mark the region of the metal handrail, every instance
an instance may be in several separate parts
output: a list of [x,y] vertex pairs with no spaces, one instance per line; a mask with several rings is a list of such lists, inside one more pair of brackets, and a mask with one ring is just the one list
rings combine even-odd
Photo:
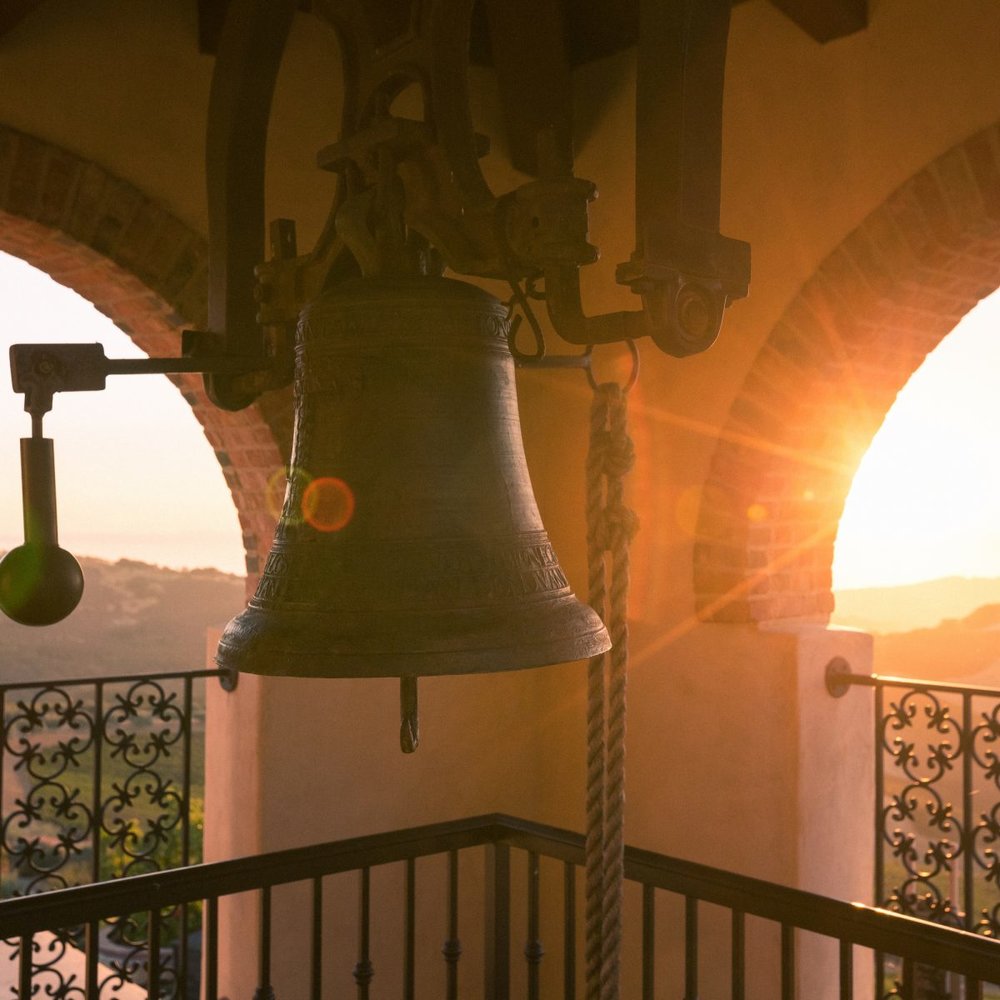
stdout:
[[86,676],[67,678],[34,679],[21,681],[0,683],[0,696],[9,691],[21,689],[45,689],[74,687],[99,684],[107,685],[122,684],[131,684],[145,680],[157,681],[211,678],[218,678],[223,685],[236,683],[233,671],[220,669],[202,669],[165,672],[159,672],[147,674],[137,673],[114,675]]
[[828,689],[838,685],[873,687],[905,687],[920,691],[933,691],[989,697],[1000,699],[1000,688],[993,688],[979,685],[961,684],[881,674],[856,674],[835,668],[828,671]]
[[[249,891],[489,844],[504,844],[576,865],[584,863],[584,837],[568,831],[499,814],[490,815],[353,838],[319,845],[123,878],[114,881],[0,901],[0,938],[22,937],[51,928],[94,923],[108,917]],[[630,880],[818,934],[989,982],[1000,979],[1000,941],[858,903],[849,903],[630,846],[625,853],[626,877]]]

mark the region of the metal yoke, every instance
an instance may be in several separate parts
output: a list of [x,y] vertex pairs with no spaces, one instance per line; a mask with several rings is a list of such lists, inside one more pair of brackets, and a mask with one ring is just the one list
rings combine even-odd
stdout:
[[[313,11],[334,26],[341,41],[345,92],[340,139],[318,153],[318,166],[339,172],[343,179],[323,234],[310,254],[296,255],[293,223],[281,219],[272,228],[272,259],[263,264],[263,169],[269,102],[297,0],[233,0],[223,32],[210,101],[207,170],[210,212],[209,328],[194,344],[194,356],[228,355],[253,359],[260,365],[253,375],[207,375],[208,393],[219,406],[238,410],[264,390],[290,381],[292,332],[300,312],[327,284],[349,274],[434,273],[444,264],[458,274],[516,281],[544,279],[548,312],[555,331],[570,343],[590,345],[649,336],[665,352],[681,357],[707,349],[719,333],[724,306],[748,293],[749,246],[719,234],[722,98],[730,0],[641,0],[636,113],[636,248],[630,261],[618,267],[618,279],[642,298],[642,309],[587,317],[580,303],[580,267],[597,259],[598,251],[587,242],[587,203],[597,195],[593,183],[572,176],[571,85],[558,0],[486,0],[494,41],[494,58],[516,161],[538,177],[498,197],[488,187],[478,163],[489,142],[473,131],[467,70],[473,0],[429,0],[411,5],[405,27],[391,24],[382,5],[352,0],[315,0]],[[424,121],[392,116],[391,103],[411,83],[421,88]],[[525,134],[534,131],[536,156],[524,155]],[[536,104],[524,98],[528,88],[545,95]]]

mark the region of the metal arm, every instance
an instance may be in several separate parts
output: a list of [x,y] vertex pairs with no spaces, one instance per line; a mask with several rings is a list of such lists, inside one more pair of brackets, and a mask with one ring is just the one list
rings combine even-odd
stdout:
[[54,393],[62,391],[102,391],[108,375],[132,374],[210,373],[234,375],[251,371],[254,363],[240,358],[224,356],[205,358],[180,357],[173,358],[110,359],[105,356],[102,344],[15,344],[10,347],[11,378],[14,391],[25,395],[25,409],[36,421],[51,409]]
[[[749,245],[718,233],[720,205],[722,101],[730,0],[641,0],[636,109],[636,248],[630,261],[619,266],[617,279],[642,297],[643,310],[587,317],[582,310],[578,265],[588,262],[585,255],[574,261],[565,255],[535,255],[544,273],[549,317],[560,336],[574,344],[595,344],[648,335],[665,352],[681,357],[707,349],[718,335],[725,305],[747,294],[750,268]],[[550,135],[541,134],[539,151],[540,181],[525,185],[517,195],[528,203],[545,199],[547,189],[573,181]],[[535,246],[567,246],[565,235],[586,226],[586,192],[580,190],[575,219],[557,218],[561,231],[547,241],[536,233]],[[545,215],[534,216],[544,225]]]

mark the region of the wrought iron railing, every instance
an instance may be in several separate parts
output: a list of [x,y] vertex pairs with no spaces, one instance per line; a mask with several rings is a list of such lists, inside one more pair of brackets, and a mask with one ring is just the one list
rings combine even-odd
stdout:
[[[872,687],[874,696],[875,798],[875,899],[882,907],[990,937],[1000,937],[1000,690],[890,676],[852,674],[843,660],[834,660],[827,670],[831,694],[844,694],[850,686]],[[928,985],[927,993],[953,991],[947,984]]]
[[[584,855],[582,836],[498,814],[115,881],[0,902],[0,937],[17,940],[20,960],[16,994],[26,998],[41,981],[58,996],[100,997],[101,976],[95,944],[103,921],[135,913],[147,913],[148,946],[141,966],[149,997],[186,996],[184,983],[165,980],[161,957],[162,912],[205,902],[205,998],[217,1000],[233,986],[220,980],[220,940],[228,931],[219,922],[227,911],[219,902],[235,894],[256,892],[260,917],[253,942],[241,926],[241,964],[256,960],[257,997],[308,998],[351,992],[366,1000],[376,975],[395,984],[390,992],[404,997],[482,995],[487,1000],[507,1000],[512,994],[536,999],[543,994],[573,999],[582,992],[578,887]],[[727,965],[727,996],[735,1000],[764,995],[748,986],[750,959],[761,961],[762,925],[772,925],[777,987],[766,994],[790,1000],[795,996],[799,948],[815,935],[832,944],[835,958],[831,996],[852,1000],[856,949],[881,950],[904,956],[904,976],[911,977],[918,961],[963,975],[966,1000],[982,997],[980,983],[998,977],[1000,942],[888,911],[840,901],[628,847],[626,854],[627,893],[634,896],[634,941],[625,941],[625,955],[636,957],[625,978],[636,986],[628,995],[697,997],[704,983],[698,958],[706,947],[701,922],[725,912],[725,950],[711,954],[713,971]],[[285,886],[302,884],[294,906],[282,908],[283,941],[300,941],[305,951],[293,982],[272,983],[272,910]],[[438,974],[428,973],[417,944],[418,885],[445,903],[440,925],[446,943],[437,951]],[[57,982],[44,950],[53,930],[64,943],[81,948],[79,979]],[[330,917],[330,897],[344,898],[344,873],[353,873],[354,957],[345,955],[344,924]],[[678,988],[656,991],[672,941],[681,943]],[[389,938],[397,944],[398,969],[376,967],[374,957]],[[484,943],[476,967],[463,966],[470,933]],[[471,872],[478,899],[470,908],[468,886],[459,887],[460,872]],[[485,875],[459,860],[485,850]],[[546,966],[545,942],[556,942],[558,956],[550,969]],[[514,935],[526,937],[521,959],[514,959]],[[673,905],[681,919],[658,921]],[[387,869],[399,875],[397,885],[381,876]],[[323,893],[337,877],[336,892]]]
[[[205,677],[225,678],[216,670],[137,676],[114,676],[0,685],[2,736],[0,740],[0,897],[7,898],[186,865],[201,860]],[[100,951],[110,966],[128,970],[144,939],[145,929],[128,920],[104,928]],[[175,943],[174,965],[179,976],[190,971],[189,941],[197,915],[180,909],[165,924]]]

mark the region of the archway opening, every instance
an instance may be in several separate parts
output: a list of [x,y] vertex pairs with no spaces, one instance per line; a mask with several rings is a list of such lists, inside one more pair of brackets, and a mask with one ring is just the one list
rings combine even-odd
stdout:
[[[61,534],[64,545],[84,554],[108,559],[126,557],[176,569],[209,567],[240,576],[244,571],[244,552],[236,512],[220,466],[188,404],[163,376],[110,376],[104,393],[60,393],[45,420],[45,434],[56,441]],[[4,349],[17,342],[103,343],[108,357],[146,357],[131,339],[83,298],[19,259],[0,253],[0,293],[5,304]],[[6,469],[17,468],[18,439],[30,432],[29,418],[23,412],[23,397],[12,393],[8,384],[0,399],[5,430],[0,449]],[[0,494],[0,546],[19,545],[20,497],[17,481],[5,476]]]
[[[957,628],[972,614],[971,627],[1000,624],[1000,461],[996,442],[1000,423],[1000,392],[996,389],[1000,362],[1000,291],[981,301],[929,355],[901,390],[856,472],[838,529],[834,553],[833,578],[836,606],[832,621],[884,634],[941,628]],[[876,663],[876,670],[895,673],[904,665]],[[995,623],[990,616],[989,605],[998,605]]]
[[[245,551],[237,513],[222,469],[187,400],[162,376],[111,376],[104,392],[59,393],[44,421],[44,434],[54,440],[60,543],[83,562],[87,583],[79,610],[52,629],[35,630],[3,621],[6,682],[37,677],[200,669],[204,664],[205,628],[223,623],[242,606]],[[19,342],[102,343],[109,357],[145,357],[131,339],[83,298],[18,258],[0,253],[0,294],[4,302],[3,347]],[[23,397],[12,392],[7,374],[0,375],[0,461],[8,472],[0,481],[0,550],[14,547],[23,541],[18,442],[30,434],[30,419],[23,411]]]

